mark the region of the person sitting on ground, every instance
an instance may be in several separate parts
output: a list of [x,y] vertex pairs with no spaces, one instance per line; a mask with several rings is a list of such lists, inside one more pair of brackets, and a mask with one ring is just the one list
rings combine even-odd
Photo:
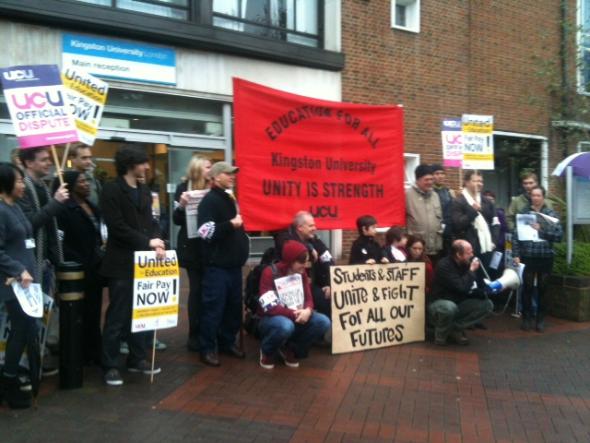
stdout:
[[408,253],[407,262],[421,262],[425,263],[425,293],[427,297],[431,292],[434,273],[432,263],[430,259],[426,254],[426,247],[424,239],[419,236],[409,236],[407,240],[407,249]]
[[435,345],[446,345],[448,340],[461,345],[467,345],[469,342],[464,331],[489,316],[493,310],[493,304],[483,293],[484,282],[476,277],[476,272],[480,266],[479,260],[474,258],[473,248],[470,243],[464,240],[456,240],[452,243],[450,254],[439,261],[436,267],[432,293],[427,302],[427,309],[430,321],[435,329]]
[[408,237],[404,229],[398,226],[392,226],[386,233],[385,237],[386,241],[386,245],[384,249],[384,254],[390,263],[401,262],[405,262],[407,259],[407,255],[406,246]]
[[359,236],[353,243],[351,249],[349,264],[365,264],[388,263],[390,262],[385,256],[381,246],[375,239],[377,224],[377,220],[372,215],[365,215],[357,218],[356,223],[359,234]]
[[[280,262],[269,266],[263,270],[260,283],[260,304],[259,313],[261,317],[259,328],[261,338],[260,359],[260,366],[265,369],[274,369],[275,359],[278,354],[288,367],[295,368],[299,366],[299,359],[306,358],[312,344],[322,338],[331,327],[330,319],[322,313],[314,311],[314,304],[311,289],[310,280],[305,271],[305,266],[309,258],[308,250],[305,245],[297,241],[289,240],[283,244]],[[277,290],[277,280],[283,277],[300,274],[301,278],[303,296],[299,305],[287,307],[281,300],[280,294]]]

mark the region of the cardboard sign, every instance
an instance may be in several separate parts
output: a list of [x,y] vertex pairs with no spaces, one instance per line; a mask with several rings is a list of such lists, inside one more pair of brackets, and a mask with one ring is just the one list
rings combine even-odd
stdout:
[[328,101],[305,97],[273,89],[239,79],[234,79],[234,99],[236,162],[240,170],[238,175],[241,211],[247,231],[258,231],[282,229],[290,224],[294,215],[301,210],[308,211],[314,216],[318,229],[356,229],[356,220],[359,214],[373,214],[382,226],[405,225],[404,163],[403,154],[403,108],[399,106],[376,106]]
[[493,121],[493,116],[475,115],[470,115],[464,114],[462,118],[463,144],[463,168],[467,169],[490,170],[494,169]]
[[155,251],[136,251],[134,264],[133,301],[132,324],[131,332],[137,332],[175,327],[178,322],[178,304],[180,291],[179,278],[179,267],[175,250],[167,251],[165,259],[157,260]]
[[0,69],[2,84],[6,101],[20,147],[27,148],[75,142],[79,140],[78,134],[73,117],[70,112],[70,107],[65,90],[62,83],[59,68],[55,65],[32,65],[30,66],[19,66]]
[[337,354],[385,347],[424,340],[425,312],[425,263],[405,263],[381,265],[361,265],[337,266],[330,269],[332,296],[332,352]]
[[78,68],[69,67],[65,69],[62,74],[62,78],[71,108],[71,112],[74,117],[80,141],[85,144],[91,146],[93,145],[98,132],[99,125],[103,110],[107,99],[108,87],[107,83],[89,74]]

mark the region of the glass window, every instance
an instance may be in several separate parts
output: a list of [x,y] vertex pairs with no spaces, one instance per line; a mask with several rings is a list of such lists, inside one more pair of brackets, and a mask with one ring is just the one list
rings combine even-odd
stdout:
[[420,24],[420,0],[392,0],[391,7],[391,27],[413,32],[419,32]]
[[112,7],[170,18],[182,20],[188,20],[189,16],[189,0],[102,0],[74,0],[79,2]]
[[213,0],[213,25],[228,29],[309,46],[319,47],[319,8],[323,2],[319,0]]

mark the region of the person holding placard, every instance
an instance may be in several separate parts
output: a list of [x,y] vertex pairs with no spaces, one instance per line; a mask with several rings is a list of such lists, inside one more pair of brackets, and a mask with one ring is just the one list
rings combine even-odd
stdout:
[[177,250],[180,266],[186,268],[189,281],[189,290],[187,311],[189,323],[189,330],[187,347],[190,351],[199,352],[199,321],[201,298],[201,282],[203,270],[201,259],[201,242],[197,234],[197,211],[198,205],[210,187],[208,174],[212,165],[210,159],[194,154],[189,163],[185,179],[176,188],[175,197],[176,207],[173,213],[173,222],[180,227],[177,240]]
[[390,263],[396,263],[405,262],[407,259],[407,248],[406,250],[408,236],[405,230],[398,226],[392,226],[385,234],[386,245],[384,248],[384,254]]
[[260,283],[259,313],[261,317],[259,328],[261,337],[260,366],[265,369],[274,369],[275,357],[280,356],[288,367],[295,368],[299,366],[299,359],[307,357],[310,348],[314,342],[322,338],[330,328],[331,324],[330,319],[322,313],[315,312],[310,280],[305,271],[305,266],[310,257],[305,245],[297,241],[289,240],[283,244],[280,262],[267,267],[263,270]]
[[389,261],[385,255],[381,245],[375,239],[377,227],[377,220],[372,215],[364,215],[356,219],[357,229],[360,236],[352,243],[349,264],[366,264],[389,263]]
[[406,249],[407,251],[407,262],[418,262],[425,263],[425,295],[429,296],[431,292],[434,275],[433,265],[426,253],[426,248],[425,241],[419,236],[410,235],[407,239]]
[[20,389],[18,377],[19,363],[24,350],[28,348],[30,357],[33,352],[39,352],[38,341],[38,332],[36,319],[27,315],[21,306],[10,284],[11,280],[16,280],[22,287],[27,288],[34,280],[33,276],[37,275],[34,252],[35,244],[32,225],[27,219],[16,201],[23,197],[25,189],[23,173],[14,165],[0,162],[0,302],[4,302],[11,325],[10,333],[7,340],[5,354],[5,363],[0,382],[0,404],[3,397],[11,408],[27,408],[31,406],[31,393]]
[[[102,341],[102,365],[105,372],[103,381],[110,386],[119,386],[124,383],[119,371],[119,353],[121,336],[131,331],[131,319],[133,299],[134,251],[155,250],[157,258],[165,258],[165,242],[159,237],[158,228],[152,217],[152,197],[149,188],[144,184],[146,175],[150,168],[147,154],[140,146],[124,145],[115,153],[115,163],[117,174],[115,181],[105,184],[100,200],[102,212],[108,229],[108,237],[105,254],[100,271],[108,280],[110,302],[105,317]],[[129,355],[127,359],[127,371],[152,375],[162,371],[159,367],[152,368],[147,359],[147,348],[150,334],[145,332],[128,334]]]
[[[562,227],[556,212],[547,206],[545,199],[545,189],[539,186],[534,186],[530,192],[530,205],[527,212],[536,219],[531,228],[537,232],[538,239],[534,241],[524,241],[519,238],[519,230],[515,228],[513,235],[513,259],[515,264],[524,263],[522,302],[523,302],[523,316],[521,329],[527,331],[531,329],[533,320],[535,320],[535,327],[538,332],[542,332],[546,329],[544,320],[546,305],[544,296],[547,288],[547,277],[551,274],[555,252],[552,244],[561,240],[563,233]],[[536,313],[533,306],[533,297],[536,289],[538,297]]]

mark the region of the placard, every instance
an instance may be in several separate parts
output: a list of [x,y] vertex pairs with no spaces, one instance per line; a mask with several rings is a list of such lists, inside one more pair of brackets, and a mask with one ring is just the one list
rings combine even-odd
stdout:
[[443,160],[443,167],[462,167],[463,161],[463,142],[462,123],[460,118],[445,118],[442,122],[442,129],[441,134],[442,138]]
[[0,69],[2,84],[6,101],[20,148],[27,148],[75,142],[79,140],[78,134],[73,117],[70,112],[70,107],[57,65],[32,65],[28,66],[18,66]]
[[66,68],[62,74],[62,79],[69,100],[71,112],[74,117],[80,141],[89,146],[93,145],[97,135],[100,121],[107,98],[108,88],[107,83],[78,68]]
[[332,298],[332,352],[337,354],[385,347],[424,340],[425,312],[425,263],[406,263],[379,265],[355,265],[330,267]]
[[179,269],[176,251],[168,250],[164,259],[157,259],[155,251],[136,251],[134,255],[133,307],[132,318],[132,327],[131,332],[137,332],[176,327],[178,322],[179,296],[180,292],[179,277]]
[[493,116],[463,114],[462,119],[463,145],[463,163],[462,167],[465,169],[490,170],[494,169],[493,121]]

